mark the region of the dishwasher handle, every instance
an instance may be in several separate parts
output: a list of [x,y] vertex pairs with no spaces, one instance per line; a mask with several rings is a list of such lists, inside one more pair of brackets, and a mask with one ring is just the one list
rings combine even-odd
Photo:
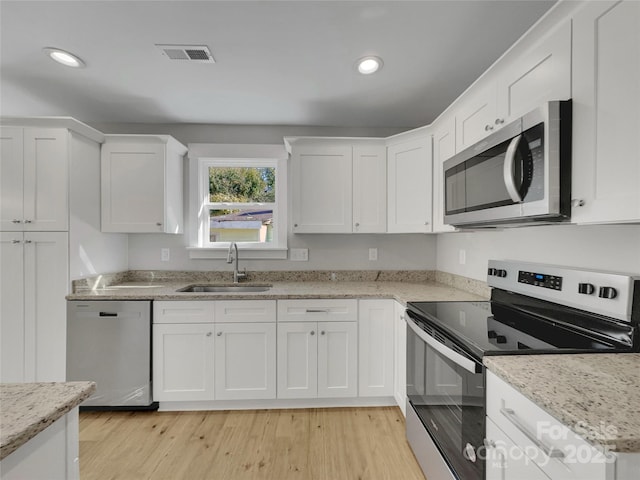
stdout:
[[99,316],[102,317],[118,317],[118,313],[108,312],[101,312],[103,311],[99,312]]

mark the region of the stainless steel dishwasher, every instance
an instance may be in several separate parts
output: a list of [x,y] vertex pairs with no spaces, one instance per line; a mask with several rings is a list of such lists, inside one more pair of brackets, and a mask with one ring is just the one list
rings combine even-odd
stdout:
[[151,301],[67,301],[67,381],[96,381],[97,391],[80,406],[86,409],[157,409],[158,403],[153,404],[151,382]]

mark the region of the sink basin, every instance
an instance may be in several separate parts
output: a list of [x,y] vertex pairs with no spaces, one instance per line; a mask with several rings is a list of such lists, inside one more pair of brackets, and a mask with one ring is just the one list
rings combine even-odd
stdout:
[[272,288],[272,285],[245,285],[241,284],[225,285],[210,285],[193,285],[177,290],[179,292],[206,293],[205,292],[233,293],[236,292],[265,292]]

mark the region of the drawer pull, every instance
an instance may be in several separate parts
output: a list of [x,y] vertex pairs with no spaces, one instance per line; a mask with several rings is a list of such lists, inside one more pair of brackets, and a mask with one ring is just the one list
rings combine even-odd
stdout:
[[550,458],[563,459],[565,456],[564,452],[556,448],[547,446],[542,441],[538,439],[534,433],[530,432],[528,428],[523,424],[518,419],[513,409],[507,408],[501,408],[500,413],[504,416],[544,453]]
[[330,313],[329,309],[306,309],[306,313]]

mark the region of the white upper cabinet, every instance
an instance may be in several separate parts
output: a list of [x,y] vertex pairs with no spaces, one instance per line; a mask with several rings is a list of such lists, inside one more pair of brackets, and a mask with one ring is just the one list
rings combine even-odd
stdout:
[[183,197],[182,192],[183,158],[188,149],[169,136],[151,135],[107,135],[102,148],[101,173],[102,177],[102,232],[138,233],[183,233]]
[[324,144],[294,146],[292,153],[293,201],[293,233],[351,233],[352,227],[352,146]]
[[68,231],[68,130],[61,128],[40,128],[0,127],[1,156],[0,161],[0,231]]
[[640,222],[640,148],[638,141],[640,130],[640,3],[636,1],[604,1],[587,3],[574,17],[573,123],[572,221],[579,223]]
[[386,173],[386,148],[382,145],[373,145],[369,146],[353,146],[353,233],[382,233],[386,231],[387,216]]
[[444,180],[443,163],[455,154],[455,130],[456,126],[454,117],[440,119],[434,124],[433,143],[433,232],[435,233],[455,231],[455,228],[444,223]]
[[356,143],[343,139],[315,139],[310,142],[297,140],[292,148],[293,196],[293,233],[381,233],[386,231],[386,151],[381,142]]
[[507,54],[498,65],[465,94],[454,108],[456,120],[456,151],[460,152],[513,120],[550,100],[563,100],[571,98],[571,20],[566,20],[537,39],[532,36],[524,39],[517,54]]
[[424,135],[399,143],[402,137],[394,137],[394,142],[387,147],[387,179],[388,191],[387,232],[392,233],[424,233],[431,232],[432,210],[432,153],[431,138],[425,131]]

